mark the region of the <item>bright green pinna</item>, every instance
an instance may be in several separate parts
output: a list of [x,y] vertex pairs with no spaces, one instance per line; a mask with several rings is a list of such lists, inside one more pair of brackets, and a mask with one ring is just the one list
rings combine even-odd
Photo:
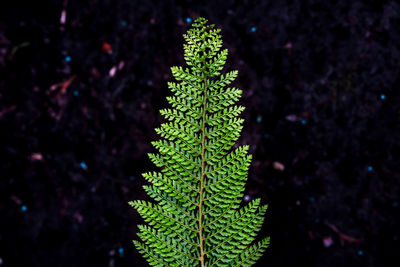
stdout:
[[233,147],[240,135],[244,119],[237,117],[245,108],[236,104],[242,93],[241,89],[226,87],[237,77],[237,70],[221,74],[228,53],[227,49],[221,50],[222,44],[220,29],[214,29],[214,25],[207,25],[207,20],[199,17],[184,37],[186,41],[184,48],[184,55],[188,68],[172,67],[172,74],[178,82],[167,83],[174,96],[166,98],[173,108],[160,110],[162,114],[168,122],[162,124],[156,131],[163,139],[151,143],[159,152],[148,156],[156,166],[161,168],[161,172],[150,172],[142,175],[152,185],[145,185],[144,189],[156,203],[138,200],[129,203],[135,208],[149,225],[138,225],[140,241],[133,241],[136,247],[152,266],[250,266],[258,260],[269,244],[269,236],[258,242],[254,242],[258,231],[262,225],[267,206],[260,205],[260,199],[255,199],[243,207],[240,207],[251,158],[248,154],[248,146]]

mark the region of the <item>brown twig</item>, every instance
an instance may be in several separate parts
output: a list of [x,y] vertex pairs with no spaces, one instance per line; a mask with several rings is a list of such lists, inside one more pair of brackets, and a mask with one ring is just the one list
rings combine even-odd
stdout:
[[61,120],[60,119],[63,113],[66,103],[66,99],[63,97],[66,93],[68,88],[76,78],[76,75],[72,75],[68,80],[52,85],[47,93],[50,96],[51,92],[56,91],[59,87],[60,89],[54,97],[52,97],[52,101],[57,103],[60,109],[59,112],[54,111],[51,107],[49,107],[49,111],[51,116],[57,120]]
[[334,225],[327,222],[325,222],[325,226],[326,225],[333,231],[338,234],[338,235],[340,239],[341,246],[345,246],[344,245],[346,241],[351,244],[354,243],[359,243],[363,242],[363,239],[361,238],[357,238],[347,235],[343,233]]
[[57,88],[61,88],[61,89],[56,96],[56,99],[60,97],[61,95],[65,94],[68,88],[71,84],[76,78],[76,75],[72,75],[68,80],[55,84],[50,87],[50,91],[53,91],[57,89]]
[[15,110],[16,106],[17,105],[12,105],[14,106],[7,107],[0,111],[0,119],[7,113],[12,111]]

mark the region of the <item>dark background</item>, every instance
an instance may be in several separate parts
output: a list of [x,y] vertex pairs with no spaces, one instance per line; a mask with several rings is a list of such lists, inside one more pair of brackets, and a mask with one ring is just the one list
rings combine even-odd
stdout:
[[[161,124],[159,109],[167,107],[165,96],[169,95],[166,83],[172,80],[170,66],[183,64],[183,35],[195,17],[204,16],[221,28],[225,46],[230,52],[225,70],[239,69],[239,76],[234,85],[245,90],[241,103],[247,107],[243,115],[246,121],[239,144],[249,144],[254,157],[246,190],[248,196],[261,198],[270,206],[260,236],[271,235],[271,246],[256,266],[399,266],[400,238],[400,129],[399,125],[400,105],[400,5],[394,1],[303,0],[269,1],[136,1],[128,0],[46,1],[1,1],[0,22],[0,266],[146,266],[131,242],[142,219],[126,204],[129,200],[145,198],[141,173],[155,168],[145,154],[153,150],[149,142],[158,138],[153,130]],[[65,24],[60,23],[62,9],[66,12]]]

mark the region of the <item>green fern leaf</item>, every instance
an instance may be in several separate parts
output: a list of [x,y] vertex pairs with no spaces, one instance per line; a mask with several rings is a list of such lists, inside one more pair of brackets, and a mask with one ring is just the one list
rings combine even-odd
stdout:
[[162,171],[145,173],[143,177],[152,185],[145,185],[144,190],[156,203],[138,200],[129,203],[143,218],[148,225],[140,225],[138,235],[141,241],[134,241],[134,245],[152,266],[251,266],[261,257],[270,242],[268,237],[255,243],[257,234],[262,225],[267,207],[260,204],[260,199],[256,199],[241,207],[241,202],[251,160],[247,146],[232,147],[240,136],[244,119],[238,117],[245,108],[235,104],[243,94],[240,89],[228,87],[239,74],[236,70],[221,74],[227,58],[228,50],[222,48],[220,29],[216,29],[203,18],[198,18],[185,36],[184,57],[188,67],[172,67],[171,71],[177,82],[169,82],[168,86],[173,95],[166,98],[171,107],[161,110],[161,114],[166,120],[156,131],[162,139],[151,143],[159,153],[150,153],[149,158]]

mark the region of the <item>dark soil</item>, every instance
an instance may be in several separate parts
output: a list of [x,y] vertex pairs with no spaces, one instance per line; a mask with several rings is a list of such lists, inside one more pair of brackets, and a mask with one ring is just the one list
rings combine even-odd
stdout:
[[[245,90],[241,103],[247,107],[243,115],[246,120],[240,143],[250,145],[254,158],[245,192],[250,198],[261,197],[270,207],[260,236],[271,235],[271,246],[256,266],[399,266],[400,232],[400,5],[394,1],[320,1],[306,0],[266,1],[210,1],[201,4],[194,1],[143,1],[121,0],[60,1],[50,0],[24,2],[3,0],[0,12],[0,266],[146,266],[131,242],[142,219],[126,204],[129,200],[145,198],[141,173],[155,169],[146,155],[153,150],[149,142],[158,138],[153,130],[161,124],[159,109],[166,108],[167,82],[172,80],[170,66],[183,64],[182,34],[190,27],[190,20],[203,15],[222,29],[225,46],[230,52],[226,69],[239,69],[239,76],[234,85]],[[64,9],[66,22],[60,21]]]

